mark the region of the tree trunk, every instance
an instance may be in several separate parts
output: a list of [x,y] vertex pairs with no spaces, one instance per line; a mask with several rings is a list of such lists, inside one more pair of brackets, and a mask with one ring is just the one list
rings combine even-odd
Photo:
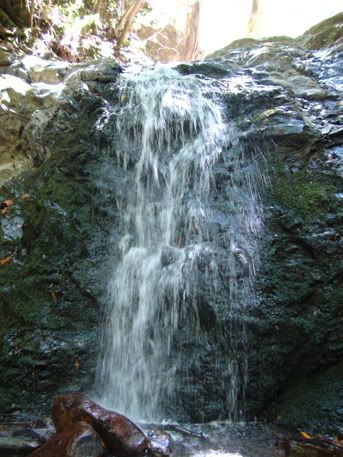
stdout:
[[256,24],[256,21],[259,11],[260,4],[260,0],[253,0],[251,11],[248,24],[248,34],[252,34],[254,32]]
[[97,0],[95,1],[94,12],[95,14],[99,14],[100,10],[101,10],[102,2],[104,0]]
[[182,50],[181,60],[187,60],[185,61],[195,60],[197,56],[198,52],[199,32],[200,6],[200,0],[195,0],[192,5],[187,15],[186,22],[184,42],[183,51]]
[[136,15],[141,8],[144,4],[146,0],[135,0],[133,4],[126,11],[119,20],[115,30],[117,37],[117,48],[121,48],[124,42],[128,32],[133,22]]

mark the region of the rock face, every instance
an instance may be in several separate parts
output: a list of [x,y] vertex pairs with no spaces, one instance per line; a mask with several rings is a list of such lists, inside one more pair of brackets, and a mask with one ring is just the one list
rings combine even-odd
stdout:
[[256,135],[264,138],[259,144],[268,164],[266,168],[270,181],[264,193],[265,211],[265,230],[260,271],[257,284],[259,304],[250,311],[251,350],[249,395],[257,404],[268,404],[273,417],[285,422],[318,429],[333,428],[342,430],[342,416],[339,411],[343,400],[342,369],[342,340],[339,329],[343,311],[342,282],[342,113],[341,107],[342,68],[342,14],[312,29],[300,39],[237,43],[220,53],[223,61],[236,62],[244,71],[241,90],[236,95],[228,94],[229,108],[247,134],[247,141],[256,141]]
[[[47,411],[52,392],[60,388],[85,388],[91,385],[95,368],[95,354],[97,350],[96,330],[100,322],[103,285],[106,280],[107,244],[115,211],[115,198],[102,176],[106,167],[106,157],[98,154],[97,146],[93,142],[94,127],[98,115],[103,106],[103,99],[91,93],[89,86],[98,84],[100,91],[105,84],[90,80],[87,87],[79,78],[77,86],[67,85],[58,109],[41,110],[35,111],[35,118],[42,118],[46,136],[44,142],[40,141],[42,129],[27,125],[31,130],[33,158],[30,162],[34,166],[18,179],[6,182],[0,192],[0,201],[11,200],[13,204],[6,213],[1,213],[0,259],[9,258],[7,264],[1,264],[0,296],[1,336],[1,361],[9,368],[1,374],[0,411],[18,411],[18,385],[20,394],[20,404],[25,406],[26,400],[32,403],[32,390],[38,393],[38,405],[42,400]],[[120,69],[116,64],[110,64],[106,70],[107,80],[110,72],[115,80]]]
[[32,164],[38,165],[48,157],[50,148],[43,144],[42,134],[48,122],[49,117],[61,94],[64,87],[64,80],[68,86],[77,81],[86,81],[91,85],[99,81],[108,83],[117,77],[113,66],[103,61],[98,61],[91,64],[71,64],[67,62],[55,61],[50,61],[34,56],[27,56],[17,59],[7,53],[0,54],[0,117],[3,128],[0,133],[0,184],[27,168]]
[[14,56],[7,53],[0,56],[0,117],[2,125],[0,136],[0,184],[27,167],[31,160],[40,161],[45,158],[46,151],[40,147],[40,133],[44,128],[48,118],[49,112],[56,101],[62,90],[62,81],[70,65],[62,62],[51,62],[32,56],[28,56],[15,60]]
[[[227,114],[235,123],[240,133],[240,140],[247,151],[254,150],[259,158],[261,173],[267,178],[260,195],[264,205],[265,221],[255,303],[248,305],[242,318],[249,334],[249,381],[246,397],[247,411],[250,418],[263,413],[288,423],[325,430],[342,429],[343,375],[342,363],[343,347],[341,334],[342,306],[342,161],[342,14],[314,28],[298,39],[278,38],[263,41],[247,40],[236,42],[202,62],[178,66],[180,72],[214,79],[220,89]],[[125,196],[130,188],[130,169],[136,161],[134,150],[128,168],[118,167],[115,157],[115,144],[120,138],[109,138],[110,132],[100,130],[98,120],[106,117],[108,102],[117,99],[112,85],[121,69],[111,63],[105,69],[94,68],[71,76],[56,107],[36,112],[35,117],[44,124],[30,144],[35,167],[18,179],[7,181],[0,191],[0,202],[11,199],[14,203],[1,216],[0,259],[8,259],[0,264],[0,363],[8,368],[0,373],[0,410],[6,412],[16,410],[18,401],[26,411],[42,408],[58,389],[67,387],[90,388],[93,382],[97,347],[96,335],[102,320],[102,310],[106,300],[107,266],[116,259],[107,240],[119,241],[122,235],[119,208],[125,207]],[[193,391],[180,391],[179,417],[188,420],[209,420],[225,416],[218,381],[208,369],[217,354],[208,350],[201,369],[192,377]],[[216,341],[216,325],[225,326],[225,321],[216,323],[212,310],[214,300],[199,282],[204,339]],[[225,212],[225,194],[220,190],[230,174],[225,162],[215,169],[216,189],[213,196],[220,210]],[[9,110],[4,119],[10,119],[6,131],[17,141],[22,141],[23,123]],[[25,94],[30,92],[26,82],[22,82]],[[219,291],[215,301],[223,301]],[[166,253],[165,262],[169,261],[170,253]]]

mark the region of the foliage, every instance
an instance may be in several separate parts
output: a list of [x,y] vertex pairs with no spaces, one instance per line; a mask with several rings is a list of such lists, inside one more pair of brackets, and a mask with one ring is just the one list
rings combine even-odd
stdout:
[[[113,57],[116,53],[118,36],[116,30],[120,17],[135,2],[122,0],[52,0],[48,2],[38,0],[26,3],[31,19],[31,26],[22,26],[4,19],[0,16],[0,45],[12,52],[30,52],[44,57],[53,55],[71,61],[79,61],[87,58],[106,57]],[[0,13],[4,11],[0,8]]]

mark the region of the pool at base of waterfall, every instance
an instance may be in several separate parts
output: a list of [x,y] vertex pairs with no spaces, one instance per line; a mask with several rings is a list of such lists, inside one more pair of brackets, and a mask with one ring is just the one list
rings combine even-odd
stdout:
[[[304,432],[279,425],[259,422],[247,423],[213,422],[202,424],[149,423],[139,424],[150,439],[160,446],[151,446],[159,452],[154,453],[154,457],[320,457],[329,456],[334,457],[342,455],[336,441],[324,436],[319,436],[312,438]],[[21,457],[29,455],[32,451],[52,437],[55,432],[50,419],[36,420],[25,422],[13,422],[13,417],[3,417],[0,423],[0,457]]]
[[[299,454],[296,449],[292,449],[289,443],[300,433],[273,424],[257,423],[240,423],[215,422],[207,424],[165,425],[161,425],[164,430],[171,435],[173,442],[173,448],[172,457],[267,457],[282,457],[291,456],[295,457],[299,455],[310,457],[314,455],[306,452]],[[147,433],[149,432],[149,427],[143,426]],[[156,429],[161,426],[156,425]]]

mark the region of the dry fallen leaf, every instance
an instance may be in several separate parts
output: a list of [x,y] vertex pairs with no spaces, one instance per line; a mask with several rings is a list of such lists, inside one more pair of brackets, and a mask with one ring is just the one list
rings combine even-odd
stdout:
[[54,302],[58,299],[57,298],[55,293],[52,289],[51,292],[51,297]]
[[0,205],[0,213],[2,214],[6,214],[11,206],[14,204],[14,201],[9,199],[8,200],[4,200]]
[[301,431],[300,433],[302,437],[302,438],[307,439],[312,439],[312,436],[308,434],[305,432]]
[[11,254],[10,256],[0,259],[0,265],[7,265],[11,262],[15,255],[15,253]]

